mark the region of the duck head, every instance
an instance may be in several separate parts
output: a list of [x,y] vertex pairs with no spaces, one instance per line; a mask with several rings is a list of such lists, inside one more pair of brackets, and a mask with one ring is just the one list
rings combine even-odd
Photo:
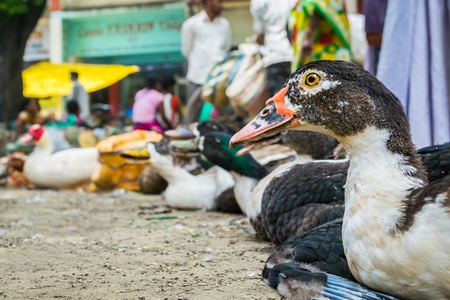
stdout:
[[216,121],[206,121],[193,123],[188,127],[185,127],[174,130],[169,130],[165,132],[165,135],[173,141],[169,144],[176,149],[186,152],[192,152],[194,153],[199,151],[198,146],[200,142],[200,138],[208,133],[215,132],[220,132],[232,135],[236,132],[221,123]]
[[305,65],[292,74],[280,91],[266,102],[266,107],[248,124],[232,137],[229,145],[232,147],[289,129],[314,131],[330,135],[343,143],[346,149],[359,140],[359,135],[371,127],[385,135],[379,138],[386,143],[389,150],[399,153],[405,151],[412,155],[414,147],[411,141],[408,121],[399,100],[381,82],[357,65],[343,61],[316,61]]
[[222,122],[214,121],[203,121],[205,122],[194,123],[192,126],[192,130],[194,135],[197,136],[203,135],[209,132],[221,132],[233,135],[235,131],[221,123]]
[[21,143],[25,144],[34,143],[38,145],[40,141],[42,141],[45,135],[45,130],[43,126],[39,124],[35,124],[31,126],[30,126],[27,132],[20,140]]
[[272,145],[277,144],[289,147],[299,155],[309,156],[313,159],[327,159],[335,157],[334,152],[339,143],[335,138],[317,132],[293,130],[286,130],[277,134],[266,137],[246,144],[238,153],[238,155],[246,154],[253,150],[260,149]]
[[231,136],[230,134],[222,132],[209,132],[201,136],[199,146],[202,156],[206,158],[206,160],[223,168],[229,171],[234,171],[242,175],[254,178],[262,178],[267,174],[267,170],[254,159],[250,154],[240,155],[238,157],[237,153],[241,148],[240,146],[230,150],[228,146],[230,142]]
[[[265,176],[266,170],[249,154],[238,156],[237,152],[243,148],[240,146],[230,150],[229,146],[231,135],[228,129],[222,125],[217,126],[217,122],[212,122],[208,121],[195,124],[196,125],[192,127],[194,138],[189,140],[184,139],[178,140],[173,140],[169,143],[174,152],[184,152],[197,153],[202,161],[208,162],[214,165],[217,165],[228,171],[234,171],[245,176],[261,178]],[[188,136],[181,131],[180,136]]]

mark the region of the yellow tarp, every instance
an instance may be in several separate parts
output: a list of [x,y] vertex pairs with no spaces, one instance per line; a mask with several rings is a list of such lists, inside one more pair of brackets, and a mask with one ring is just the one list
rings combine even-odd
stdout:
[[41,111],[40,112],[43,117],[45,117],[49,115],[54,115],[55,119],[60,119],[64,113],[64,109],[63,100],[61,96],[57,96],[43,99],[39,99],[39,103],[41,107]]
[[135,66],[113,65],[80,64],[74,63],[53,64],[49,62],[41,62],[31,66],[23,71],[24,93],[25,97],[40,98],[45,98],[57,96],[65,96],[70,94],[72,90],[72,83],[70,79],[70,71],[78,72],[79,76],[79,81],[88,92],[93,92],[109,86],[122,79],[128,75],[139,71],[139,67]]

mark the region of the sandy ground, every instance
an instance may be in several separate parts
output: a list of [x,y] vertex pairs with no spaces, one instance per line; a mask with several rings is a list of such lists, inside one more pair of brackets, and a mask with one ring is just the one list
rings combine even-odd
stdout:
[[[273,247],[270,243],[256,239],[244,216],[214,212],[199,212],[170,210],[165,207],[161,197],[144,195],[130,192],[119,193],[86,194],[79,192],[64,192],[44,190],[22,190],[0,189],[0,299],[135,299],[280,299],[279,295],[261,281],[261,270]],[[174,218],[157,219],[162,216]]]

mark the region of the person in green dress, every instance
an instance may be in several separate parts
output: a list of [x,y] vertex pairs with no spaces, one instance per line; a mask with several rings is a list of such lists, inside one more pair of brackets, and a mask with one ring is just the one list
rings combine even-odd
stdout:
[[291,33],[291,40],[294,50],[294,59],[291,66],[291,70],[295,71],[301,66],[309,62],[317,60],[343,60],[350,61],[352,58],[351,48],[350,29],[349,22],[346,15],[344,0],[299,0],[292,11],[289,26]]

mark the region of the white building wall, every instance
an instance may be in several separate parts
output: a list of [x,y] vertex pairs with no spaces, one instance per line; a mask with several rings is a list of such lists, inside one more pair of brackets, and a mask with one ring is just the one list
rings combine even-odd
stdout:
[[63,63],[63,38],[62,17],[59,12],[52,12],[50,15],[50,25],[49,29],[50,35],[50,61],[53,63]]

